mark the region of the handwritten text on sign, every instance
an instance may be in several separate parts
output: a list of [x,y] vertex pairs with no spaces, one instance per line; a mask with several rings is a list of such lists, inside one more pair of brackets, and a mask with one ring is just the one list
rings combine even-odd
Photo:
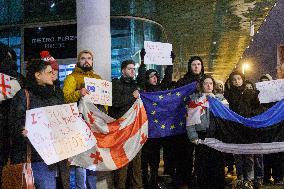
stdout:
[[98,79],[84,77],[85,84],[85,88],[89,90],[90,94],[85,96],[84,99],[95,104],[98,104],[112,106],[112,83],[108,81]]
[[148,41],[144,41],[144,46],[146,54],[144,58],[144,63],[146,64],[165,65],[172,65],[171,50],[172,52],[172,44],[167,43],[155,42]]
[[95,139],[90,129],[85,122],[79,115],[79,112],[76,103],[71,103],[73,104],[68,104],[44,107],[28,110],[26,114],[26,122],[25,129],[28,130],[28,137],[34,147],[45,162],[45,163],[49,165],[79,154],[88,150],[92,148],[96,144]]
[[260,82],[256,83],[256,88],[260,91],[259,96],[258,96],[261,103],[277,102],[278,101],[282,100],[284,97],[284,79],[278,79],[280,80],[276,80]]

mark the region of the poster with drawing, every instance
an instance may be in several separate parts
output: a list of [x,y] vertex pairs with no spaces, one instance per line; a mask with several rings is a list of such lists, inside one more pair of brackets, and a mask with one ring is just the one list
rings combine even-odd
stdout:
[[144,62],[145,64],[164,65],[172,65],[171,50],[172,52],[172,44],[167,43],[155,42],[148,41],[144,41],[144,47],[146,54],[144,58]]
[[79,154],[84,152],[90,149],[95,146],[96,142],[95,138],[87,124],[80,116],[76,102],[71,104],[68,104],[44,107],[28,110],[26,113],[26,119],[25,128],[28,132],[27,136],[33,146],[42,158],[47,165],[49,165],[60,161]]
[[260,103],[265,103],[276,102],[282,100],[284,97],[284,79],[277,79],[279,80],[265,81],[256,83],[256,87],[260,92],[258,98],[259,96]]
[[85,77],[84,80],[85,84],[85,88],[89,90],[89,94],[84,97],[84,100],[91,102],[95,104],[105,105],[112,106],[112,83],[108,81],[99,79]]

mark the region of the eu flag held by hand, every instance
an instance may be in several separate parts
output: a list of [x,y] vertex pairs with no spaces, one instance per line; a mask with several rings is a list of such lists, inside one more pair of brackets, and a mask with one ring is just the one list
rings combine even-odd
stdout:
[[187,111],[186,109],[186,105],[189,100],[190,95],[195,92],[196,88],[196,84],[195,82],[188,85],[178,88],[171,90],[155,92],[149,92],[141,93],[140,95],[147,113],[148,119],[148,128],[149,128],[148,132],[149,138],[157,138],[175,135],[181,134],[186,132],[185,125],[186,115]]

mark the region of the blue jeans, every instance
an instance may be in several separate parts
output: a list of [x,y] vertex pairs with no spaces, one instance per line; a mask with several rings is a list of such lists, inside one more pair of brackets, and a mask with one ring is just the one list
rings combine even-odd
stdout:
[[238,180],[245,180],[245,181],[249,180],[253,180],[254,178],[254,156],[250,154],[243,154],[245,155],[239,154],[235,154],[234,156],[236,164],[237,176]]
[[55,167],[50,169],[44,162],[34,162],[36,163],[32,163],[32,168],[34,177],[35,187],[38,189],[56,189],[56,169]]
[[264,175],[264,170],[263,159],[263,155],[261,154],[258,154],[254,155],[254,173],[255,179],[263,179]]
[[96,176],[95,171],[87,170],[83,168],[79,167],[76,167],[75,170],[75,179],[76,184],[75,189],[96,189]]

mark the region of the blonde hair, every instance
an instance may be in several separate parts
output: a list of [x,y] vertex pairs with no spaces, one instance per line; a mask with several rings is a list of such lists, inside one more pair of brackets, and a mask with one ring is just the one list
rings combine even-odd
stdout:
[[80,51],[77,58],[77,62],[80,62],[80,59],[83,53],[84,54],[87,53],[85,54],[90,54],[92,57],[92,61],[94,57],[94,56],[92,52],[93,51],[87,50],[84,50]]

